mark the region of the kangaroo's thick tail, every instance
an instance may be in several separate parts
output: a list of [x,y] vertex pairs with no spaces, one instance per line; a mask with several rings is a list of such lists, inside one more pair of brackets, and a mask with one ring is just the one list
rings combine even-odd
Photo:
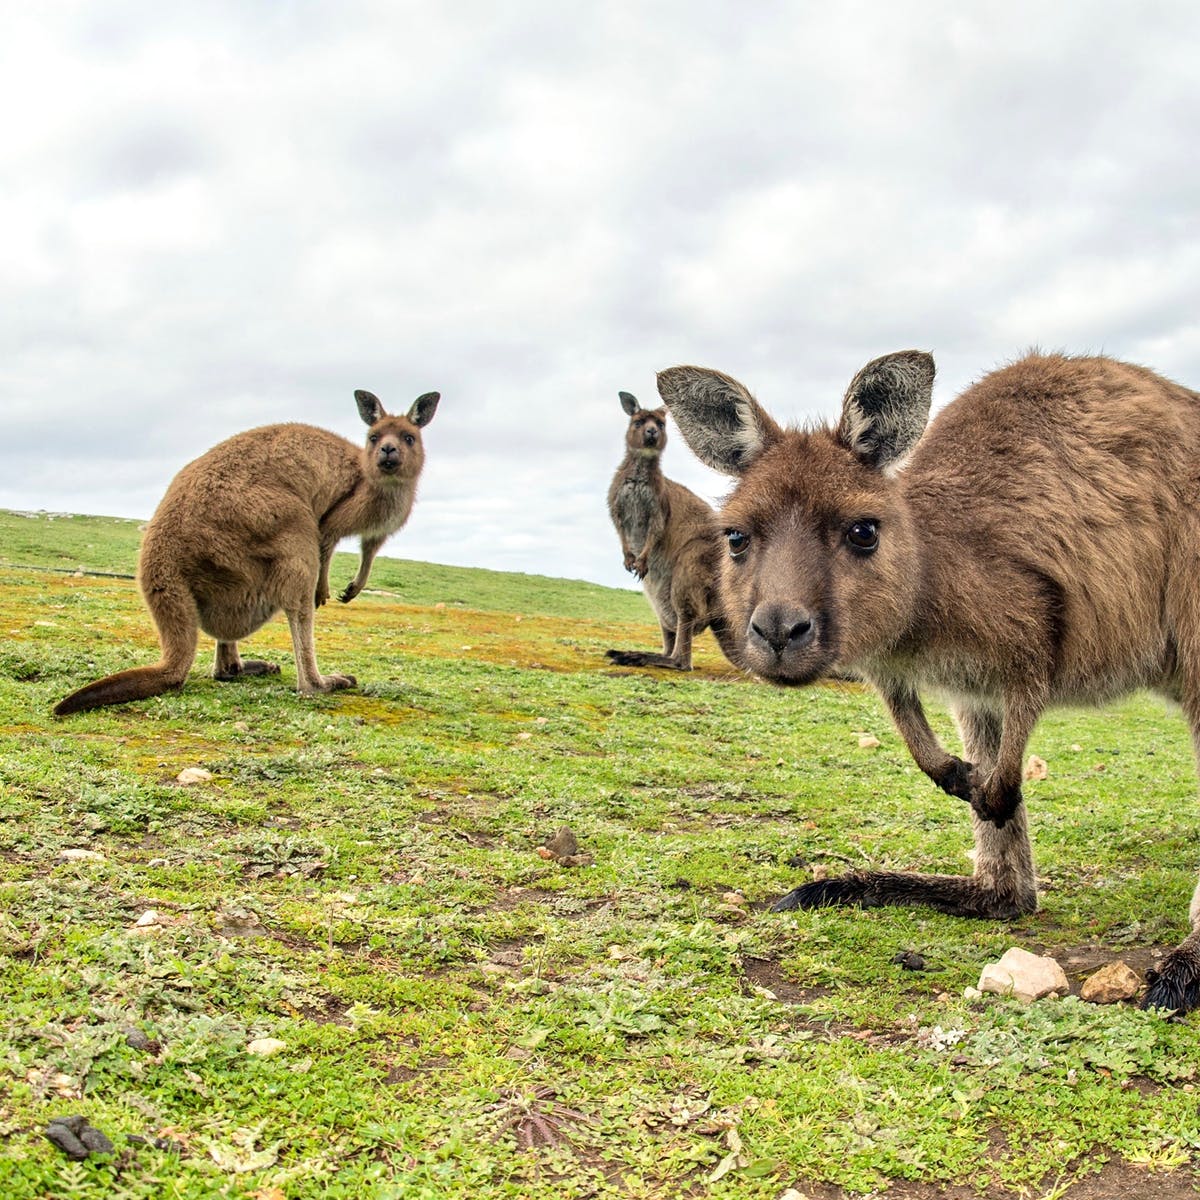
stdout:
[[158,631],[162,652],[161,660],[154,665],[127,669],[94,681],[68,695],[54,707],[54,714],[61,717],[101,707],[145,699],[181,687],[195,658],[198,641],[199,624],[194,600],[183,587],[157,584],[143,573],[141,581],[144,598]]
[[90,683],[68,695],[54,707],[54,714],[61,717],[101,707],[149,698],[181,686],[187,673],[187,666],[181,671],[168,669],[164,663],[151,666],[128,669]]

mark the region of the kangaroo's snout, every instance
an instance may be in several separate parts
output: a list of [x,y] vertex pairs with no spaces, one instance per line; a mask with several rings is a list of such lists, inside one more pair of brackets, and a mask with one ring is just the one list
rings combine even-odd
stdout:
[[751,616],[748,632],[748,640],[758,648],[767,648],[781,661],[788,651],[802,649],[815,639],[815,624],[813,616],[805,609],[796,605],[783,603],[763,603],[756,607]]
[[817,615],[800,605],[790,602],[762,602],[755,607],[746,628],[743,658],[746,666],[756,674],[776,682],[788,684],[808,683],[822,672],[824,655],[820,643],[820,621]]

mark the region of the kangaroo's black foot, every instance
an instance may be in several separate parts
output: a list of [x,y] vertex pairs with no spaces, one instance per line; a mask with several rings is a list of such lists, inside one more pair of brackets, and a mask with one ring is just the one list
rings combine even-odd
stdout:
[[219,681],[232,681],[249,676],[279,675],[280,667],[276,664],[263,660],[249,659],[251,660],[242,660],[238,669],[231,671],[227,669],[223,672],[214,674],[214,678]]
[[1177,1014],[1186,1013],[1200,1006],[1200,948],[1190,946],[1186,944],[1171,952],[1163,959],[1158,968],[1147,972],[1148,990],[1140,1006],[1145,1009],[1158,1009]]

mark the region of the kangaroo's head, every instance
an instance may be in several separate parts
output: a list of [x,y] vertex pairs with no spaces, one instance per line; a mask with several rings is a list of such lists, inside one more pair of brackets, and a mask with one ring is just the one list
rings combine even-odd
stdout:
[[639,457],[655,457],[660,455],[666,444],[666,408],[661,408],[650,410],[641,408],[636,398],[628,392],[620,391],[619,396],[622,407],[630,418],[626,434],[626,445],[628,452]]
[[365,389],[354,392],[360,415],[369,428],[363,459],[364,471],[368,479],[378,482],[409,482],[416,479],[422,469],[424,458],[421,429],[431,421],[436,411],[440,396],[437,392],[422,394],[412,405],[406,415],[389,415],[375,395]]
[[928,416],[935,365],[930,355],[908,350],[869,362],[853,379],[844,397],[841,421],[834,427],[808,431],[781,428],[738,381],[712,370],[682,365],[658,374],[658,388],[688,444],[704,463],[738,480],[718,519],[728,547],[721,570],[721,601],[730,626],[729,656],[741,667],[781,684],[805,684],[838,666],[849,667],[893,647],[909,625],[920,579],[920,530],[912,527],[901,478],[890,470],[917,442]]

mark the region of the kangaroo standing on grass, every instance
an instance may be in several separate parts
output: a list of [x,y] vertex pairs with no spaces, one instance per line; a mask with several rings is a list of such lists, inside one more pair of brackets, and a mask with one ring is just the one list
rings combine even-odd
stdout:
[[364,449],[327,430],[296,423],[265,426],[241,433],[215,446],[176,474],[145,532],[139,557],[138,582],[159,634],[163,654],[158,664],[121,671],[84,686],[61,701],[54,710],[59,716],[154,696],[182,685],[195,658],[200,629],[217,639],[214,677],[220,680],[279,672],[276,664],[240,658],[237,644],[282,609],[289,621],[300,693],[326,692],[356,685],[353,676],[319,673],[313,635],[314,611],[329,598],[329,567],[336,544],[345,537],[361,535],[361,559],[357,574],[338,598],[347,603],[362,591],[379,548],[409,517],[424,459],[421,430],[434,417],[440,394],[419,396],[406,415],[388,415],[374,394],[359,390],[354,393],[362,419],[370,427]]
[[626,453],[614,477],[607,497],[610,514],[621,540],[625,568],[642,580],[644,591],[661,624],[663,653],[609,650],[606,657],[620,665],[662,667],[690,671],[693,638],[711,625],[720,630],[715,604],[716,580],[721,550],[713,509],[686,487],[663,476],[660,459],[666,444],[666,410],[643,410],[633,395],[620,391],[621,405],[630,418],[626,436]]
[[[918,766],[943,790],[970,803],[976,857],[972,877],[858,871],[797,887],[774,905],[781,910],[836,904],[922,904],[956,915],[1009,919],[1037,908],[1036,880],[1021,788],[1024,748],[1047,705],[1103,702],[1141,686],[1155,689],[1180,702],[1200,750],[1200,395],[1139,367],[1103,358],[1033,354],[983,378],[937,415],[924,436],[935,370],[930,355],[909,350],[871,361],[851,381],[836,429],[782,430],[737,381],[713,371],[681,366],[659,374],[659,389],[688,442],[704,462],[740,480],[719,517],[727,542],[720,587],[738,664],[772,682],[803,686],[835,666],[858,670],[877,687]],[[1193,932],[1152,971],[1144,1006],[1185,1011],[1200,1006],[1200,886],[1189,911]],[[965,761],[944,749],[930,729],[917,694],[927,687],[949,697],[965,744]]]

